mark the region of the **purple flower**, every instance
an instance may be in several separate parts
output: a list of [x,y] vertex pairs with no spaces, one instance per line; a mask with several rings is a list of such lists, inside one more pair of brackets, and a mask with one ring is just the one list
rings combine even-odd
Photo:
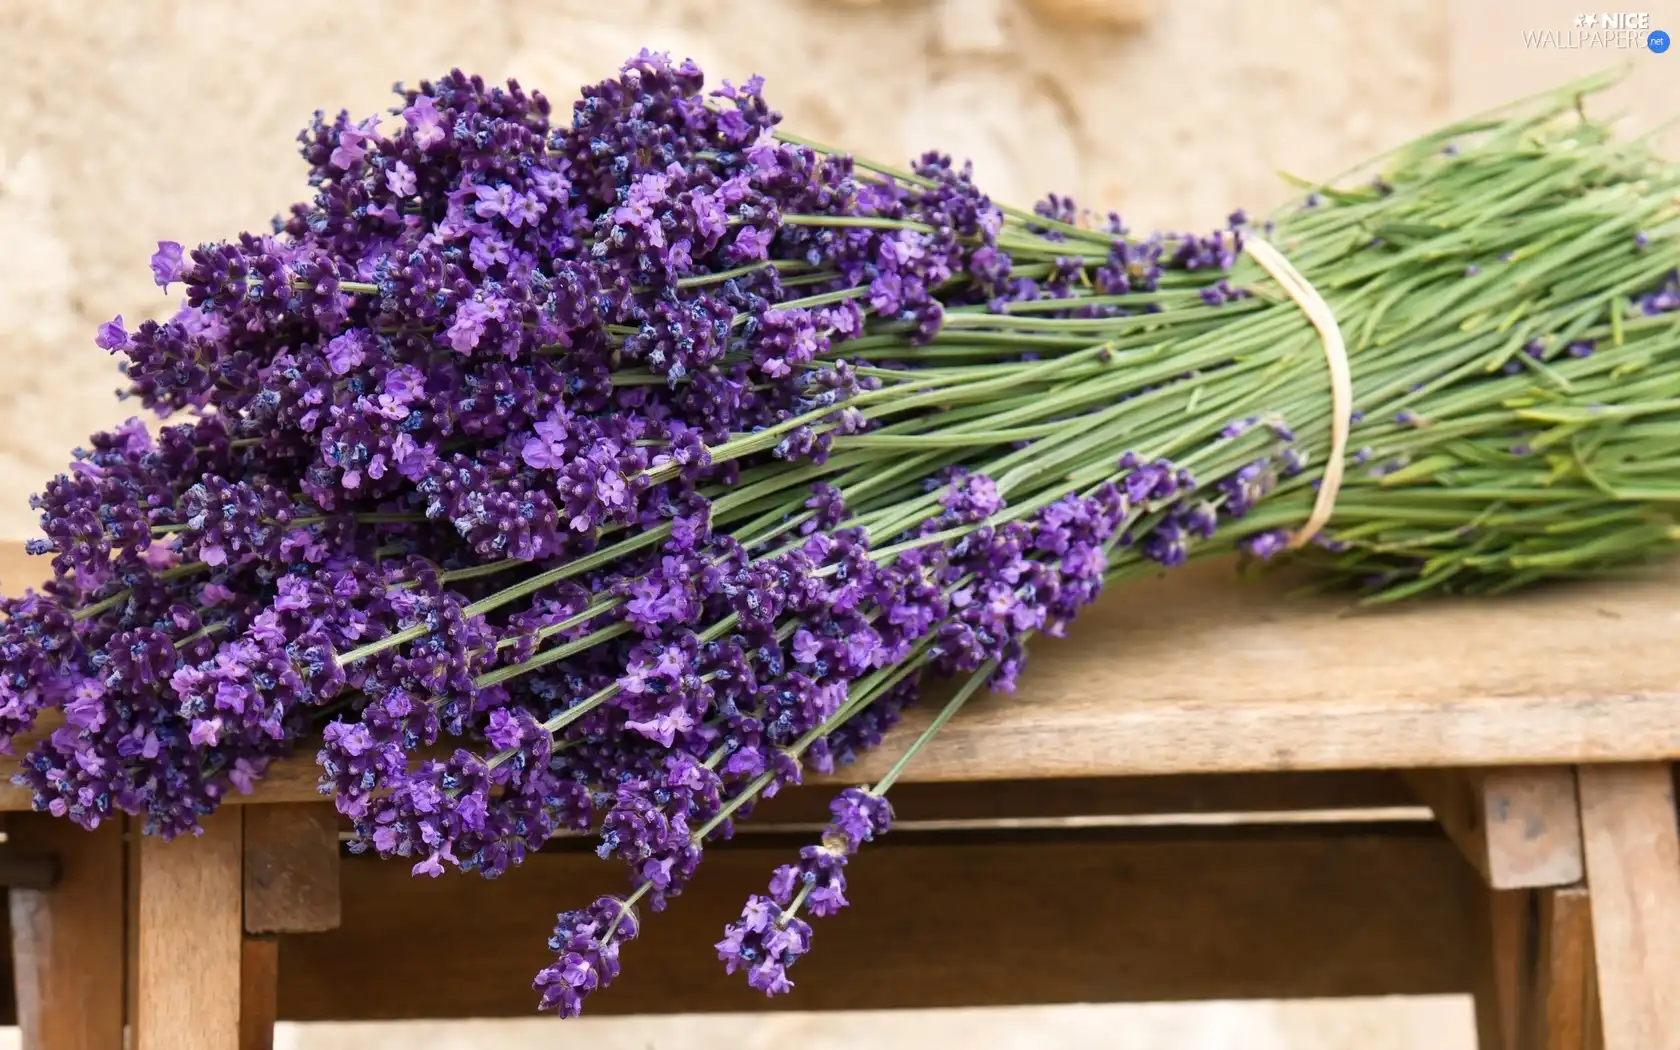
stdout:
[[347,374],[362,364],[365,359],[365,337],[362,332],[353,330],[339,334],[329,341],[323,349],[323,354],[334,374],[342,376]]
[[113,351],[125,350],[131,345],[122,316],[119,314],[98,327],[95,343],[102,349]]
[[332,152],[329,159],[333,166],[346,171],[361,162],[368,152],[367,142],[374,140],[379,120],[378,116],[372,116],[356,127],[344,127],[340,130],[337,145]]
[[386,184],[391,193],[400,198],[407,198],[415,194],[417,187],[417,181],[415,173],[405,161],[397,160],[386,173]]
[[748,161],[756,168],[760,177],[767,179],[775,176],[780,169],[779,144],[770,128],[763,128],[752,144],[744,151]]
[[1002,509],[1005,504],[993,479],[983,474],[971,473],[959,468],[954,474],[947,490],[939,498],[946,511],[941,526],[983,521]]
[[170,284],[182,279],[185,271],[182,245],[172,241],[159,241],[157,251],[152,255],[150,264],[155,281],[160,288],[167,289]]
[[421,150],[429,150],[444,139],[445,132],[442,126],[442,117],[437,110],[434,98],[421,94],[413,103],[403,111],[403,117],[412,130],[415,144]]
[[561,469],[571,460],[567,443],[570,436],[564,411],[557,408],[548,418],[538,421],[533,425],[534,435],[523,444],[521,455],[527,465],[537,469]]
[[189,740],[194,746],[206,748],[214,747],[219,739],[223,722],[219,716],[214,718],[194,720],[189,735]]
[[819,639],[807,629],[799,628],[794,635],[792,652],[796,661],[805,664],[814,664],[822,655],[823,650]]
[[474,212],[481,218],[491,218],[506,215],[511,207],[514,199],[514,191],[509,185],[502,184],[497,186],[481,185],[475,189],[477,200],[474,206]]
[[810,948],[811,927],[795,915],[802,908],[819,917],[831,916],[847,906],[845,869],[849,858],[861,844],[888,830],[892,811],[885,798],[860,789],[846,789],[830,804],[833,818],[820,843],[802,848],[797,864],[779,866],[772,874],[767,895],[750,897],[739,920],[725,928],[725,938],[715,945],[728,973],[746,969],[749,986],[773,996],[792,989],[787,970]]
[[550,949],[556,953],[556,961],[536,976],[532,987],[541,993],[540,1009],[556,1011],[562,1017],[578,1016],[584,1000],[592,992],[610,984],[620,971],[618,956],[620,945],[636,938],[639,924],[633,910],[622,900],[609,896],[599,898],[588,908],[560,914],[549,942]]
[[547,205],[534,194],[516,194],[507,204],[503,212],[510,225],[516,228],[524,226],[535,226],[547,210]]
[[446,341],[456,352],[469,355],[479,344],[485,333],[487,323],[498,316],[494,305],[476,300],[469,300],[460,305],[446,333]]
[[773,230],[744,225],[737,233],[732,244],[732,256],[735,261],[744,262],[764,259],[768,257],[768,249],[774,234]]
[[1286,530],[1274,529],[1255,534],[1242,540],[1240,545],[1245,552],[1262,561],[1268,561],[1288,548],[1290,535]]
[[802,920],[784,916],[783,909],[770,898],[756,895],[749,898],[740,919],[725,928],[725,937],[714,946],[728,973],[747,970],[749,986],[770,996],[792,991],[793,984],[787,977],[787,971],[809,948],[811,928]]
[[841,835],[853,851],[880,834],[885,834],[890,828],[893,815],[892,807],[885,797],[876,795],[859,788],[848,788],[840,793],[831,803],[831,829]]
[[554,201],[564,198],[567,194],[569,187],[565,177],[558,172],[546,167],[534,167],[529,174],[535,196],[542,201]]

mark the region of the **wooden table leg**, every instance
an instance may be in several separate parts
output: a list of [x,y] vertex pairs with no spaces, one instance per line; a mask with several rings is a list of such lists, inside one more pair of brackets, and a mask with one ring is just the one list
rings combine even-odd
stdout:
[[238,810],[223,810],[203,819],[203,835],[167,841],[137,834],[131,838],[129,885],[130,1016],[132,1023],[130,1050],[234,1050],[239,1044],[242,948],[241,912],[242,820]]
[[1604,1050],[1654,1050],[1680,1046],[1680,871],[1680,830],[1676,826],[1675,789],[1668,765],[1641,764],[1617,766],[1582,766],[1578,771],[1584,848],[1601,1012]]
[[11,849],[57,857],[60,881],[50,889],[11,888],[8,893],[19,1027],[23,1050],[108,1050],[122,1045],[124,968],[123,922],[124,906],[124,847],[121,823],[112,822],[92,832],[47,814],[23,813],[11,815],[6,828]]
[[1480,1050],[1588,1050],[1590,1035],[1596,1025],[1598,1008],[1592,970],[1592,927],[1586,887],[1576,886],[1519,891],[1483,891],[1490,935],[1474,990]]
[[340,851],[336,810],[326,802],[276,805],[244,805],[243,880],[243,926],[245,934],[241,980],[241,1050],[272,1050],[278,991],[278,941],[274,934],[303,934],[335,929],[341,921]]
[[1598,1005],[1593,973],[1592,925],[1588,891],[1584,885],[1539,892],[1536,902],[1535,964],[1532,984],[1533,992],[1520,1019],[1522,1035],[1518,1045],[1524,1050],[1585,1050],[1598,1022]]
[[278,939],[272,936],[247,936],[243,943],[240,983],[240,1037],[239,1050],[272,1050],[277,1007],[278,981]]
[[1473,878],[1469,889],[1481,905],[1468,910],[1479,921],[1471,936],[1478,944],[1473,993],[1479,1050],[1519,1050],[1517,1020],[1529,986],[1526,963],[1529,957],[1531,892],[1525,890],[1493,891]]

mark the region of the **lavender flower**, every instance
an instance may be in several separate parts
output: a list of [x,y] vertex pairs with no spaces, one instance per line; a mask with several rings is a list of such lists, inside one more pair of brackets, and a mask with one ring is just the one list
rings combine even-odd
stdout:
[[[644,51],[557,116],[544,95],[457,72],[402,89],[387,118],[318,113],[297,139],[311,194],[264,231],[188,249],[161,241],[150,265],[160,287],[184,286],[178,310],[130,328],[120,316],[99,326],[94,342],[122,362],[126,394],[175,424],[128,423],[97,436],[34,500],[54,578],[38,592],[0,602],[0,744],[63,712],[19,767],[38,808],[91,827],[127,813],[151,833],[179,836],[293,750],[315,748],[323,788],[355,830],[350,849],[400,859],[417,875],[507,873],[561,830],[597,833],[601,857],[622,864],[628,890],[560,917],[537,985],[544,1007],[570,1016],[619,973],[619,948],[694,877],[710,845],[807,772],[829,773],[883,741],[930,672],[1009,692],[1036,634],[1061,635],[1110,580],[1234,549],[1264,561],[1287,550],[1289,518],[1321,484],[1323,370],[1298,308],[1232,274],[1253,224],[1239,211],[1214,233],[1137,235],[1053,195],[1026,217],[993,204],[965,164],[928,152],[895,175],[784,134],[759,78],[709,89],[696,65]],[[1641,320],[1680,308],[1680,273],[1656,269],[1646,233],[1573,264],[1566,285],[1517,312],[1508,282],[1485,276],[1473,302],[1452,298],[1477,267],[1459,239],[1413,253],[1434,222],[1427,172],[1387,172],[1374,186],[1310,197],[1311,216],[1264,225],[1367,335],[1353,363],[1376,428],[1341,503],[1353,519],[1296,555],[1385,586],[1433,587],[1427,566],[1451,563],[1481,586],[1525,565],[1599,565],[1547,531],[1510,532],[1468,496],[1516,450],[1552,449],[1543,413],[1606,419],[1624,387],[1657,413],[1667,328]],[[716,947],[723,962],[768,995],[791,990],[790,968],[812,947],[809,922],[847,906],[849,857],[891,824],[885,793],[903,763],[874,788],[842,791],[823,836],[775,871]],[[1612,481],[1667,459],[1614,435],[1580,445]],[[1491,195],[1490,237],[1522,244],[1527,213]],[[1403,231],[1404,246],[1345,244],[1347,203],[1368,210],[1358,229]],[[1609,499],[1583,468],[1547,475],[1547,490]],[[1385,258],[1438,258],[1398,299]],[[1612,534],[1606,565],[1656,544],[1646,514],[1641,534]],[[1602,319],[1601,269],[1638,294]],[[1428,529],[1391,509],[1430,484]],[[1506,338],[1507,377],[1465,377]],[[1477,564],[1436,556],[1476,535]],[[1458,362],[1444,378],[1427,374],[1434,353]],[[1615,183],[1620,160],[1579,184]],[[1667,435],[1661,418],[1625,430]]]

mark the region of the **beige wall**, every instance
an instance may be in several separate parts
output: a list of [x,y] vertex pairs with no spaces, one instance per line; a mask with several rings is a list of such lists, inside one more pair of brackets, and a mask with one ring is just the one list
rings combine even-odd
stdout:
[[[559,103],[643,44],[694,56],[715,76],[762,73],[792,129],[894,161],[931,146],[971,158],[995,197],[1023,203],[1054,189],[1147,226],[1216,225],[1233,206],[1267,207],[1282,195],[1275,169],[1323,176],[1445,119],[1626,57],[1638,70],[1621,97],[1639,122],[1680,113],[1680,54],[1524,51],[1521,30],[1565,28],[1578,0],[682,0],[0,0],[0,535],[25,535],[33,522],[24,500],[90,431],[127,415],[109,396],[119,378],[92,340],[94,325],[121,311],[130,321],[166,306],[149,279],[146,258],[159,237],[194,243],[258,226],[304,192],[292,137],[314,108],[383,109],[391,82],[433,75],[453,65],[545,89]],[[1249,1012],[1247,1046],[1336,1046],[1316,1020],[1319,1042],[1265,1042],[1290,1013]],[[1680,32],[1680,2],[1643,0],[1656,25]],[[988,1020],[977,1032],[1010,1032]]]

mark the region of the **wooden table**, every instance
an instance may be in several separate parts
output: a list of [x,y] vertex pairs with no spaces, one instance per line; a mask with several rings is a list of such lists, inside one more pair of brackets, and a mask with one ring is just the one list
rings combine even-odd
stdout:
[[[931,712],[914,714],[887,745],[832,781],[786,793],[759,812],[755,830],[712,850],[694,886],[624,951],[625,975],[588,1005],[596,1013],[795,1009],[1473,992],[1483,1048],[1680,1049],[1680,846],[1673,764],[1680,755],[1680,574],[1537,591],[1497,602],[1435,602],[1351,617],[1342,599],[1281,601],[1277,582],[1235,581],[1217,564],[1116,591],[1086,613],[1070,640],[1040,642],[1016,696],[978,698],[929,748],[894,795],[901,825],[853,861],[848,911],[816,924],[815,951],[793,971],[799,990],[769,1003],[720,971],[709,947],[748,894],[813,835],[834,785],[876,777]],[[273,1020],[527,1015],[553,914],[623,885],[619,867],[595,860],[584,841],[563,839],[502,880],[409,878],[405,865],[340,855],[337,822],[306,756],[276,769],[254,794],[210,818],[203,837],[168,844],[107,829],[90,834],[32,812],[18,788],[2,787],[17,1016],[31,1049],[109,1050],[129,1022],[134,1050],[248,1050],[269,1045]],[[11,587],[41,574],[14,555],[0,576]]]

